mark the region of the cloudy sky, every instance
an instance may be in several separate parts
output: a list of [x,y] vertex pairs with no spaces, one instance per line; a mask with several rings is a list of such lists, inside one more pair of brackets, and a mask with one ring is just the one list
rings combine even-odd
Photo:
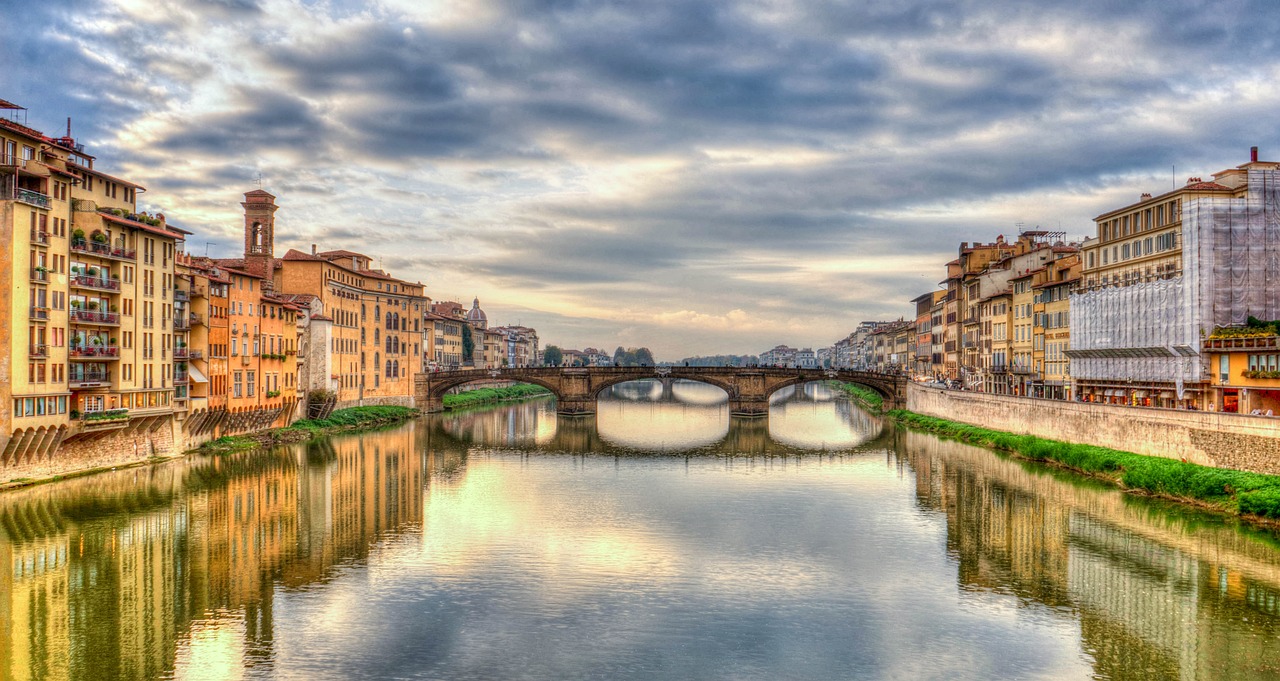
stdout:
[[958,244],[1043,226],[1084,237],[1096,214],[1247,160],[1249,146],[1261,146],[1263,159],[1280,158],[1279,9],[1272,0],[1019,2],[1015,0],[812,0],[595,2],[568,0],[0,0],[0,97],[28,107],[28,125],[59,135],[71,115],[75,134],[103,169],[145,184],[144,205],[195,231],[187,251],[231,257],[239,245],[238,201],[258,180],[278,198],[277,253],[314,244],[367,252],[398,277],[424,281],[434,299],[481,300],[492,321],[536,326],[545,345],[651,346],[660,360],[721,352],[756,353],[778,344],[828,346],[863,320],[912,315],[908,300],[935,287]]

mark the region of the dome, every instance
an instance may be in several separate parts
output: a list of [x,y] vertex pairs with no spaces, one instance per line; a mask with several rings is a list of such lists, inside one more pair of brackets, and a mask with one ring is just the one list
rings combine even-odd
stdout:
[[473,326],[479,326],[484,329],[487,324],[487,317],[483,310],[479,307],[478,297],[473,300],[473,307],[467,312],[467,321]]

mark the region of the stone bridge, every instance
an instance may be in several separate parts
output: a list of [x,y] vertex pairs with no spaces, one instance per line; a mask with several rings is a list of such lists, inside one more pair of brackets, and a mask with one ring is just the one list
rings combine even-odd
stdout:
[[779,389],[812,381],[835,380],[866,386],[882,395],[886,410],[905,406],[907,381],[904,376],[862,371],[757,367],[695,367],[662,366],[658,367],[618,367],[528,368],[442,371],[421,374],[416,378],[415,393],[417,407],[429,411],[442,411],[443,396],[451,390],[469,383],[488,381],[512,381],[540,385],[551,391],[557,399],[557,413],[574,415],[594,413],[598,394],[604,389],[622,382],[646,379],[682,379],[709,384],[723,389],[729,396],[730,414],[737,416],[767,416],[770,396]]

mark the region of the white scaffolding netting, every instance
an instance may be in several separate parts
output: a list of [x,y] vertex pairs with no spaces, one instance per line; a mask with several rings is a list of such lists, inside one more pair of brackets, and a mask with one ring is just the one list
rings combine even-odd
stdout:
[[1182,216],[1182,276],[1088,292],[1071,296],[1071,375],[1080,379],[1125,381],[1198,382],[1202,380],[1201,339],[1216,326],[1244,323],[1250,315],[1269,320],[1280,319],[1280,170],[1248,170],[1249,190],[1245,198],[1202,198],[1186,202]]

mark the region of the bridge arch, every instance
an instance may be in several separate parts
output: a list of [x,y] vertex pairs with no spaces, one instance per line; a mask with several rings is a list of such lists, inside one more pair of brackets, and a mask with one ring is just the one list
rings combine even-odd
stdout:
[[482,372],[465,372],[469,375],[452,377],[433,383],[428,395],[430,399],[441,399],[451,390],[468,384],[484,382],[492,382],[496,380],[537,385],[546,388],[556,397],[561,398],[559,382],[545,379],[538,376],[522,376],[518,378],[496,378]]
[[648,376],[636,376],[630,377],[624,376],[610,377],[599,382],[599,387],[594,389],[593,396],[597,398],[603,390],[626,382],[646,380],[678,379],[710,385],[722,389],[730,398],[735,395],[736,389],[733,385],[726,381],[704,376],[690,375],[682,375],[678,372],[674,371],[665,376],[652,375]]

